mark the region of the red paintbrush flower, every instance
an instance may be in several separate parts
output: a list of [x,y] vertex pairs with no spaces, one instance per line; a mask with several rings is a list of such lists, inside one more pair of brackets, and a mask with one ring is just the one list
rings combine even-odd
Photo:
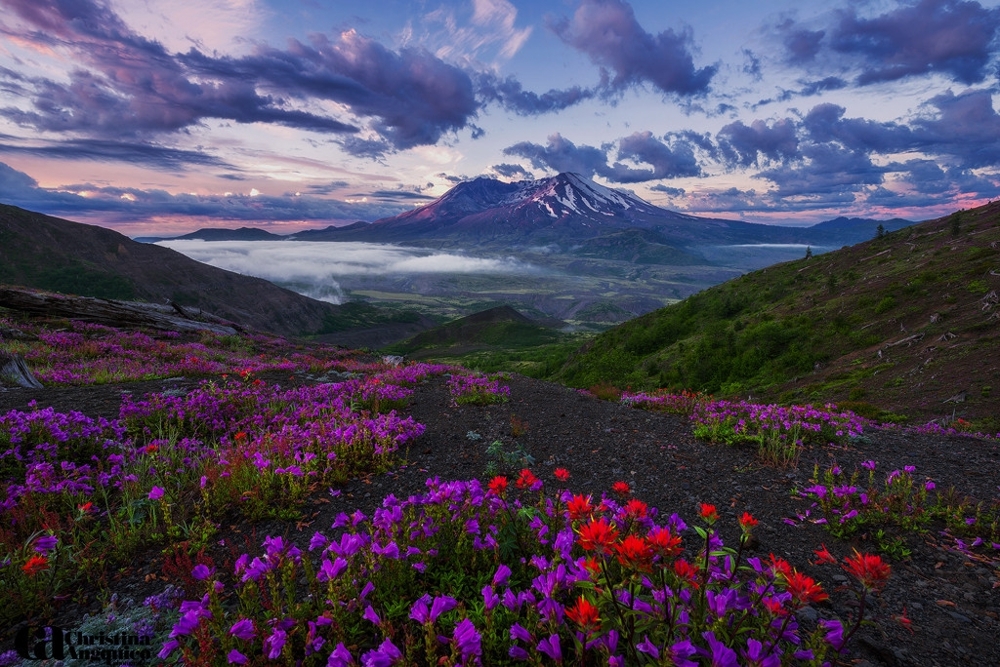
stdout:
[[502,496],[506,491],[508,484],[508,479],[504,476],[496,476],[489,482],[488,486],[489,492],[495,495]]
[[749,512],[744,512],[742,516],[738,519],[741,529],[745,532],[749,532],[751,528],[755,527],[759,524],[758,520],[752,516]]
[[27,576],[33,577],[39,572],[48,569],[48,562],[46,557],[42,555],[33,555],[22,567],[22,569]]
[[612,484],[612,491],[617,494],[623,497],[628,496],[631,491],[629,484],[623,481],[617,481]]
[[836,559],[828,550],[824,543],[819,549],[814,550],[814,554],[817,556],[817,560],[812,564],[816,565],[830,563],[836,564]]
[[677,559],[673,564],[673,569],[676,575],[687,582],[696,589],[700,587],[696,579],[699,571],[697,566],[693,565],[685,559]]
[[854,556],[844,558],[844,569],[861,582],[866,591],[872,591],[879,590],[884,587],[891,573],[891,568],[880,556],[871,554],[862,554],[855,550]]
[[571,500],[567,503],[567,509],[570,519],[576,521],[590,516],[593,511],[591,503],[591,496],[585,496],[581,494],[573,495]]
[[516,484],[517,488],[522,489],[529,489],[539,481],[537,477],[532,473],[530,469],[524,468],[521,472]]
[[556,468],[554,471],[554,475],[557,480],[561,482],[566,482],[570,478],[570,474],[568,470],[564,468]]
[[676,557],[681,551],[681,538],[672,534],[669,529],[659,526],[655,526],[649,533],[646,538],[647,542],[656,554],[669,558]]
[[612,546],[617,540],[619,533],[608,521],[605,516],[598,519],[591,519],[579,527],[579,542],[584,551],[597,551],[603,554],[609,553]]
[[622,541],[615,545],[616,556],[621,564],[627,567],[631,567],[643,569],[648,567],[652,559],[653,554],[652,550],[646,541],[639,537],[634,535],[628,535]]
[[600,620],[598,608],[594,605],[582,595],[581,595],[574,605],[565,609],[565,616],[578,625],[588,635],[595,630],[600,628]]
[[627,502],[624,508],[626,513],[629,518],[636,519],[644,518],[647,516],[648,508],[646,503],[638,499],[633,498]]
[[793,570],[791,573],[785,576],[787,590],[792,596],[793,601],[800,605],[804,605],[825,600],[829,597],[823,590],[821,585],[815,582],[813,578],[808,576],[803,573]]
[[715,505],[706,503],[701,503],[700,506],[699,514],[706,522],[711,523],[718,520],[719,516]]

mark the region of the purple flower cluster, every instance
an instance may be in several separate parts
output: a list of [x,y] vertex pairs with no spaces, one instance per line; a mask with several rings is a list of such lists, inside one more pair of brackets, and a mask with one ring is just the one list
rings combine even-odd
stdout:
[[486,376],[479,374],[452,374],[448,381],[448,387],[454,402],[459,405],[467,404],[482,405],[507,402],[510,397],[510,387],[500,384],[500,376]]
[[[599,504],[564,490],[550,496],[531,494],[536,504],[525,505],[498,482],[485,489],[479,481],[445,481],[428,479],[426,493],[400,500],[390,494],[372,516],[341,514],[328,532],[316,532],[309,542],[310,557],[275,538],[266,539],[262,556],[240,555],[230,586],[207,580],[207,596],[234,599],[238,608],[220,618],[191,612],[178,623],[177,644],[168,641],[161,658],[186,645],[195,654],[227,647],[223,636],[238,637],[241,655],[275,655],[284,637],[308,638],[307,647],[323,647],[329,665],[394,665],[404,658],[423,664],[479,665],[513,661],[579,660],[589,653],[600,664],[638,664],[640,654],[692,666],[703,660],[721,664],[820,664],[825,652],[840,650],[843,627],[837,619],[826,619],[809,638],[792,613],[802,601],[802,578],[784,562],[749,559],[743,567],[714,531],[701,529],[708,540],[685,557],[679,536],[688,528],[676,514],[657,525],[657,511],[635,501],[622,505],[606,495]],[[427,593],[423,574],[433,571],[443,581],[486,581],[479,595],[455,583],[464,596]],[[188,624],[194,619],[205,626],[200,641],[216,642],[215,648],[196,644]],[[281,627],[282,637],[273,640],[253,628]]]

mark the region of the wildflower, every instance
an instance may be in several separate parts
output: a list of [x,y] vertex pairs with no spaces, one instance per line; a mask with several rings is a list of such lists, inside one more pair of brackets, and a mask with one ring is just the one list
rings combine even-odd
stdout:
[[635,535],[628,535],[619,543],[615,544],[615,550],[618,560],[622,565],[640,568],[646,567],[652,559],[652,550],[646,541]]
[[453,639],[463,659],[463,663],[473,656],[478,657],[482,656],[481,637],[472,621],[467,618],[463,618],[455,627],[453,634]]
[[844,569],[858,580],[867,592],[878,590],[884,587],[891,573],[891,568],[879,555],[861,554],[856,549],[853,556],[844,558]]
[[665,557],[674,557],[680,553],[681,538],[675,535],[667,528],[656,526],[649,533],[646,538],[647,542],[652,549],[658,554]]
[[489,482],[488,486],[489,492],[495,495],[502,496],[506,491],[508,484],[508,480],[506,476],[496,476]]
[[163,497],[165,492],[162,487],[154,486],[150,491],[148,495],[148,500],[159,500]]
[[566,482],[570,478],[570,474],[568,470],[564,468],[556,468],[554,471],[554,475],[557,480],[561,482]]
[[718,520],[719,516],[715,505],[706,503],[701,503],[700,506],[699,514],[707,523],[711,524]]
[[738,520],[741,530],[748,533],[750,529],[758,525],[759,521],[748,512],[744,512],[742,516]]
[[589,516],[593,510],[591,503],[591,496],[585,496],[581,494],[573,495],[571,500],[567,503],[567,509],[570,519],[576,521]]
[[78,505],[77,510],[83,515],[90,513],[93,509],[93,502],[88,501],[88,502]]
[[607,553],[618,537],[618,532],[608,521],[604,516],[599,519],[591,519],[580,527],[579,532],[579,542],[581,547],[586,551],[590,551],[594,550],[603,553]]
[[544,639],[539,642],[537,649],[551,658],[558,663],[562,663],[562,657],[559,636],[558,634],[553,634],[548,639]]
[[823,591],[822,586],[816,583],[814,579],[800,572],[793,570],[790,574],[785,577],[788,592],[792,595],[793,600],[801,605],[812,604],[810,603],[826,600],[829,596]]
[[817,560],[812,564],[816,565],[828,563],[837,563],[836,559],[830,553],[824,543],[820,549],[814,550],[814,554],[817,556]]
[[241,665],[245,664],[248,660],[248,658],[237,650],[233,648],[227,655],[227,659],[229,664],[234,664]]
[[48,562],[46,557],[42,555],[32,556],[21,568],[27,576],[33,577],[39,572],[48,569]]
[[628,517],[635,519],[647,518],[648,509],[648,505],[644,502],[638,499],[633,498],[627,502],[624,509]]
[[58,538],[53,535],[45,535],[37,539],[35,543],[34,550],[38,553],[47,554],[54,550],[58,543]]
[[280,656],[287,639],[287,633],[279,627],[274,629],[273,633],[265,639],[264,646],[267,651],[267,657],[271,660],[275,660]]
[[244,641],[251,641],[255,636],[255,632],[253,622],[249,619],[243,618],[232,625],[229,631],[230,634],[235,637]]
[[579,626],[588,635],[594,630],[600,627],[600,619],[597,607],[581,595],[574,605],[565,609],[565,614],[568,618]]
[[533,489],[536,483],[540,481],[531,471],[532,470],[526,468],[521,470],[520,475],[516,483],[517,488],[522,489]]
[[206,564],[198,564],[193,569],[191,573],[192,577],[197,581],[201,581],[209,577],[214,573],[214,569],[209,568]]
[[628,483],[621,481],[617,481],[612,484],[612,491],[617,494],[623,497],[627,496],[631,493],[631,489]]

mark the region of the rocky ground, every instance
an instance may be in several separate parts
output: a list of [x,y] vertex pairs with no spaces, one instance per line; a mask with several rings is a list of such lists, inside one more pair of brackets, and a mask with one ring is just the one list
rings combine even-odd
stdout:
[[[387,493],[403,496],[420,491],[429,476],[461,480],[488,474],[487,444],[499,439],[507,452],[522,451],[534,460],[533,470],[551,480],[551,470],[560,466],[570,470],[572,490],[599,495],[620,479],[629,483],[636,496],[666,515],[675,512],[692,522],[701,502],[718,505],[725,541],[735,545],[737,516],[747,510],[759,519],[753,555],[765,557],[773,552],[820,580],[831,594],[830,600],[802,611],[801,618],[807,624],[835,614],[846,621],[853,613],[852,596],[839,587],[848,582],[834,565],[813,566],[814,550],[824,543],[838,559],[850,554],[855,547],[870,551],[870,543],[849,543],[833,538],[816,524],[785,521],[809,507],[794,491],[807,485],[815,467],[835,463],[850,471],[866,460],[876,460],[880,474],[912,464],[919,479],[932,478],[940,489],[951,488],[983,502],[997,502],[1000,473],[1000,441],[918,435],[897,431],[872,431],[849,448],[808,448],[796,468],[780,469],[760,464],[751,450],[703,443],[693,438],[686,418],[642,411],[598,399],[558,385],[515,376],[510,379],[511,402],[487,407],[453,406],[443,378],[434,378],[416,389],[409,412],[428,429],[405,455],[406,465],[390,473],[349,483],[340,495],[311,505],[306,522],[271,522],[253,527],[259,542],[265,534],[283,534],[305,545],[316,528],[327,528],[337,513],[357,509],[370,513]],[[973,559],[941,546],[942,540],[934,533],[927,537],[910,536],[911,557],[892,562],[892,578],[875,602],[873,619],[855,637],[842,665],[1000,665],[1000,572],[997,559]],[[184,391],[197,381],[182,379],[102,387],[0,390],[0,412],[26,408],[30,400],[62,411],[77,410],[92,416],[117,416],[121,392]],[[149,576],[160,571],[153,555],[122,572],[110,587],[121,595],[141,599],[163,583]],[[247,525],[220,527],[220,539],[244,543]],[[264,379],[284,384],[313,381],[306,377],[277,374]],[[66,609],[65,626],[88,608]]]

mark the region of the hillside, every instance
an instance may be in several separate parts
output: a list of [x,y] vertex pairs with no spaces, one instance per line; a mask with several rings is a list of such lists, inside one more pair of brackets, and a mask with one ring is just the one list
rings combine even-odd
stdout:
[[11,206],[0,205],[0,282],[84,296],[163,303],[170,300],[183,306],[193,306],[238,323],[262,330],[285,335],[302,335],[372,325],[396,317],[379,311],[359,319],[341,307],[309,298],[263,280],[223,270],[198,262],[167,248],[136,242],[110,229],[63,220]]
[[585,387],[604,382],[635,389],[689,388],[718,394],[792,402],[861,401],[913,417],[964,416],[968,419],[995,417],[1000,371],[1000,202],[905,228],[845,249],[755,271],[608,330],[572,357],[555,376],[572,386]]

